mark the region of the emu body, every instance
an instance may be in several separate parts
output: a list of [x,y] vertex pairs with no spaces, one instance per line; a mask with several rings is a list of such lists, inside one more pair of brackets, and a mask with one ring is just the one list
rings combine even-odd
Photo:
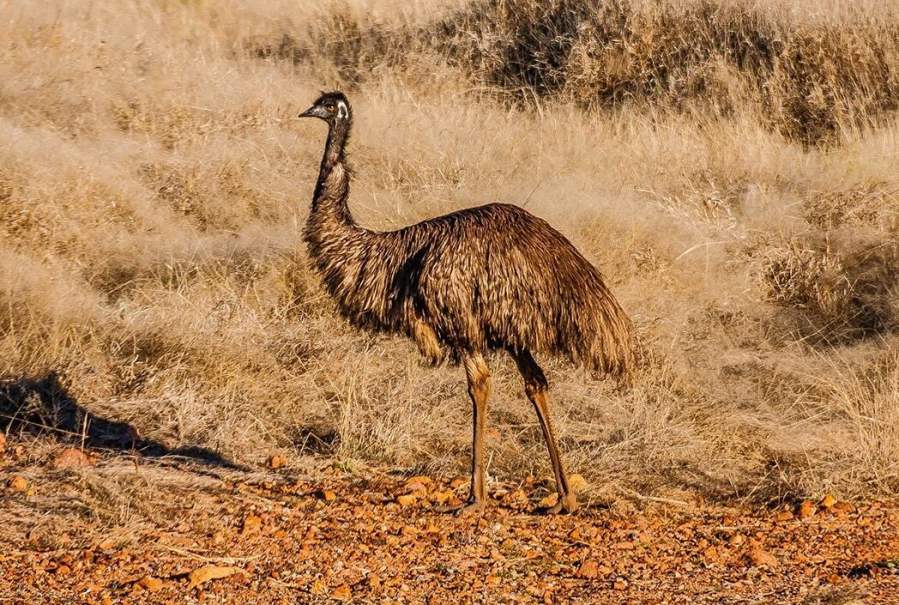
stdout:
[[490,350],[504,350],[514,358],[524,381],[526,395],[535,408],[548,447],[559,494],[557,510],[574,511],[577,500],[568,485],[549,416],[548,383],[532,352],[559,354],[593,370],[618,375],[628,373],[633,362],[632,324],[605,284],[601,275],[563,235],[539,218],[518,207],[505,204],[490,204],[458,211],[394,231],[378,232],[357,226],[347,205],[350,174],[344,157],[352,121],[351,107],[342,93],[326,93],[301,116],[324,118],[330,128],[305,234],[310,256],[329,294],[335,299],[342,314],[358,327],[408,335],[431,362],[447,359],[463,362],[473,407],[473,440],[471,496],[467,510],[478,510],[485,502],[483,438],[491,376],[484,356]]

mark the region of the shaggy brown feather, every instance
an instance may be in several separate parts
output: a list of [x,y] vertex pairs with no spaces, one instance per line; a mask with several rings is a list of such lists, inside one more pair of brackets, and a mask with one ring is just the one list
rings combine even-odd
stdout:
[[564,236],[543,220],[518,207],[496,203],[462,210],[390,232],[373,231],[357,226],[347,206],[350,176],[344,154],[352,121],[348,103],[341,93],[329,93],[346,108],[346,118],[328,122],[331,126],[305,235],[311,258],[329,293],[336,299],[341,313],[357,326],[409,335],[431,361],[494,349],[562,354],[578,365],[613,374],[627,373],[633,365],[632,323],[605,284],[602,276]]

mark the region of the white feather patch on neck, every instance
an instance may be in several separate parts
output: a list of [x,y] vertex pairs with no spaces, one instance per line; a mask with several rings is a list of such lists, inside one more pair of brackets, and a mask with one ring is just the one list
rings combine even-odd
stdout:
[[337,117],[340,119],[344,119],[348,117],[348,108],[346,104],[342,101],[337,101],[338,108],[338,112]]

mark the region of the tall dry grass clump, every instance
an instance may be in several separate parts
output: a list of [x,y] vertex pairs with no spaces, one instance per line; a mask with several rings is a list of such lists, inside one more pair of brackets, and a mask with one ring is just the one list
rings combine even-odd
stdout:
[[[896,170],[896,22],[892,4],[862,13],[836,1],[824,8],[773,2],[550,2],[445,0],[442,4],[351,1],[299,6],[291,2],[7,2],[0,39],[0,429],[27,434],[82,434],[106,420],[132,425],[143,443],[208,449],[239,462],[327,453],[350,467],[370,463],[451,473],[467,466],[469,412],[456,368],[425,368],[408,343],[353,331],[340,320],[308,268],[301,237],[325,133],[294,118],[323,87],[347,86],[358,118],[350,155],[356,171],[351,208],[365,226],[390,228],[495,199],[516,203],[554,223],[597,263],[637,325],[646,358],[632,390],[622,391],[549,359],[562,448],[575,470],[591,478],[596,498],[686,490],[712,498],[782,499],[830,490],[845,494],[895,493],[899,486],[896,463],[899,180]],[[498,358],[489,474],[516,482],[526,474],[545,474],[539,428],[518,389],[514,368]]]
[[383,64],[406,66],[416,55],[430,52],[461,70],[472,83],[493,88],[517,102],[536,106],[547,99],[571,101],[586,109],[631,111],[636,107],[730,115],[749,111],[765,125],[788,138],[808,144],[829,143],[848,131],[878,125],[897,109],[899,94],[899,19],[893,5],[856,5],[856,10],[815,19],[815,5],[795,6],[793,15],[779,2],[750,3],[701,0],[685,2],[629,0],[551,0],[476,0],[426,22],[361,21],[345,8],[307,27],[307,37],[297,39],[287,32],[277,44],[257,47],[260,56],[278,56],[301,64],[326,58],[346,82],[362,82]]

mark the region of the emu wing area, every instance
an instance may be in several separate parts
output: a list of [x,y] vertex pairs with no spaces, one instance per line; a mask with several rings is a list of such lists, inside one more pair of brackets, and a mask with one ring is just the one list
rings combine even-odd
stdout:
[[624,371],[630,354],[630,322],[603,282],[602,276],[566,238],[544,221],[517,207],[503,204],[490,204],[432,219],[390,234],[406,240],[406,261],[394,277],[394,293],[403,300],[406,311],[430,326],[445,345],[457,351],[484,350],[491,348],[539,351],[561,354],[582,365],[606,371]]

